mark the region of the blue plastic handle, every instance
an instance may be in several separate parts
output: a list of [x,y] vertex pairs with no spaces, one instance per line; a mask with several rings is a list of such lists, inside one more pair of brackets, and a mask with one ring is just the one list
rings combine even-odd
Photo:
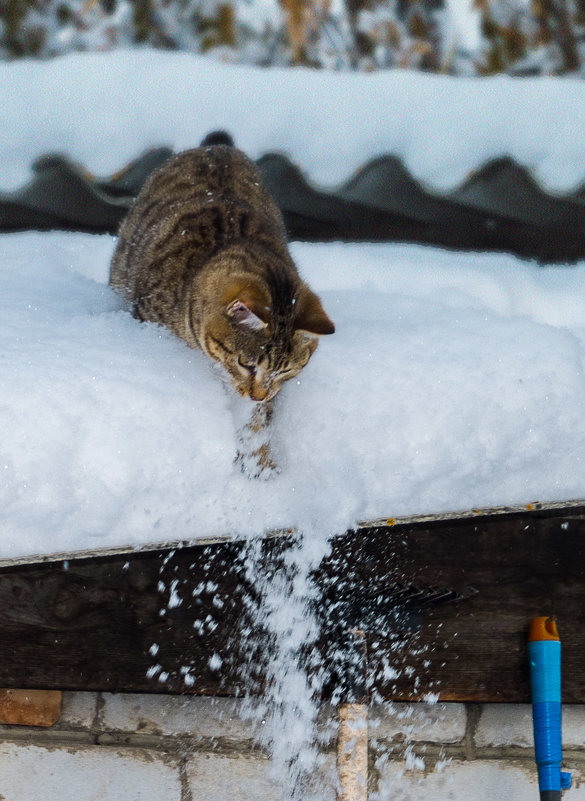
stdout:
[[561,771],[562,755],[561,712],[561,644],[556,633],[556,627],[552,627],[557,638],[553,637],[529,641],[529,654],[531,675],[535,755],[538,771],[540,793],[554,792],[560,799],[560,791],[570,785],[570,774]]

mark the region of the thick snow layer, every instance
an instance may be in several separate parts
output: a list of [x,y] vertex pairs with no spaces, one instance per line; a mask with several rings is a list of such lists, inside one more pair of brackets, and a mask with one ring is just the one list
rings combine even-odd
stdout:
[[106,284],[113,238],[61,233],[0,236],[0,318],[3,324],[0,357],[0,472],[0,556],[10,556],[159,541],[227,533],[256,534],[276,526],[307,525],[330,534],[360,519],[509,503],[585,497],[585,326],[584,321],[585,265],[547,270],[500,255],[456,254],[424,247],[383,245],[293,245],[293,253],[305,278],[319,292],[338,329],[335,336],[324,338],[306,370],[280,394],[272,440],[282,472],[270,481],[250,480],[234,466],[239,420],[252,404],[232,396],[206,358],[159,327],[134,321]]
[[456,186],[474,168],[492,158],[508,154],[532,169],[545,186],[562,191],[573,188],[585,179],[585,138],[575,133],[585,129],[585,81],[576,79],[494,77],[483,79],[450,78],[397,70],[365,74],[287,69],[265,69],[221,64],[197,55],[147,51],[71,55],[46,62],[20,60],[0,66],[0,189],[16,188],[27,180],[31,161],[44,151],[63,150],[98,174],[115,172],[149,146],[167,144],[181,150],[198,144],[207,132],[221,126],[231,131],[240,147],[255,159],[270,149],[287,152],[316,183],[329,186],[340,183],[369,158],[386,153],[397,153],[419,178],[440,189]]
[[[239,425],[251,408],[228,392],[205,357],[160,328],[135,322],[106,284],[113,238],[57,233],[0,236],[0,387],[0,556],[46,553],[230,533],[247,535],[294,524],[328,535],[361,519],[529,501],[585,497],[581,458],[585,437],[584,317],[585,265],[547,270],[503,256],[464,255],[412,246],[294,245],[301,272],[320,294],[337,327],[336,335],[324,339],[307,369],[280,393],[272,442],[282,472],[271,481],[250,481],[234,465]],[[486,159],[507,153],[533,169],[541,180],[560,190],[577,185],[585,176],[585,140],[573,133],[585,127],[585,82],[572,80],[495,78],[476,81],[395,71],[363,75],[228,66],[191,55],[147,51],[69,56],[48,62],[21,61],[0,65],[0,189],[16,188],[27,180],[31,162],[45,151],[63,151],[98,174],[111,174],[151,145],[169,144],[178,150],[194,145],[211,129],[225,126],[253,158],[271,150],[284,150],[316,181],[329,186],[342,181],[369,158],[389,151],[401,156],[417,176],[438,187],[454,186]]]

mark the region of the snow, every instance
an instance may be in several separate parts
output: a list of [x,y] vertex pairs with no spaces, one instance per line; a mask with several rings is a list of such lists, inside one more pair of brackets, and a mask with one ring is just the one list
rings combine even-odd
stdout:
[[[308,367],[279,396],[271,444],[281,471],[269,481],[249,480],[234,463],[239,429],[252,404],[232,396],[206,358],[159,327],[135,322],[106,283],[115,238],[58,232],[0,236],[0,317],[2,324],[0,416],[3,434],[0,449],[0,558],[231,534],[249,536],[280,527],[298,526],[316,533],[313,558],[323,550],[325,537],[365,519],[505,504],[585,497],[583,469],[585,402],[585,264],[547,269],[503,255],[465,254],[405,245],[292,244],[292,252],[306,281],[318,292],[337,327],[336,335],[324,338]],[[213,127],[225,126],[254,158],[269,150],[285,150],[316,180],[330,184],[343,179],[368,158],[383,152],[398,152],[418,175],[436,185],[455,184],[487,158],[505,152],[534,167],[538,176],[560,188],[581,182],[585,168],[585,142],[574,135],[585,112],[585,85],[576,81],[492,79],[478,82],[395,72],[355,75],[233,67],[182,54],[143,51],[131,54],[76,55],[43,63],[24,61],[0,65],[0,187],[22,185],[33,159],[48,150],[63,150],[99,174],[111,173],[151,145],[191,146]]]
[[269,150],[286,151],[317,184],[331,187],[345,180],[369,158],[390,152],[400,156],[417,177],[440,190],[456,187],[472,170],[489,159],[507,154],[533,170],[540,181],[555,191],[568,191],[585,180],[585,140],[574,133],[585,128],[585,82],[579,79],[494,77],[479,80],[393,70],[366,74],[224,65],[189,53],[164,53],[146,50],[129,53],[75,54],[43,62],[20,60],[0,65],[0,186],[4,190],[20,186],[28,179],[31,161],[41,153],[59,148],[97,174],[109,174],[118,170],[147,147],[168,144],[178,150],[197,145],[208,131],[223,126],[233,134],[238,145],[255,159]]
[[[206,357],[158,326],[133,320],[106,282],[115,238],[60,232],[0,235],[0,428],[0,559],[223,535],[247,537],[296,525],[305,536],[285,557],[294,568],[292,585],[264,577],[260,558],[250,546],[246,568],[262,599],[262,624],[276,637],[267,678],[273,690],[249,712],[272,743],[273,770],[291,801],[316,762],[316,708],[309,679],[298,659],[304,643],[312,642],[316,620],[306,609],[313,590],[309,574],[327,549],[327,538],[365,519],[585,497],[585,314],[585,263],[548,269],[501,254],[458,253],[411,245],[292,244],[302,276],[319,293],[337,331],[323,340],[307,368],[279,393],[271,443],[280,471],[269,480],[249,479],[235,463],[240,427],[254,405],[234,396]],[[23,61],[0,65],[0,188],[15,188],[27,180],[31,162],[46,151],[64,151],[98,174],[111,174],[151,145],[170,144],[177,150],[197,144],[210,129],[224,126],[254,159],[269,150],[285,150],[315,182],[339,184],[370,157],[389,152],[399,155],[419,178],[437,188],[454,187],[486,159],[505,154],[532,168],[539,179],[560,192],[578,185],[585,175],[585,142],[573,133],[583,127],[585,84],[575,81],[494,79],[475,81],[394,71],[369,75],[232,67],[189,55],[145,52],[71,56],[44,63]],[[149,676],[167,680],[154,642]],[[221,656],[210,653],[210,667],[221,670]],[[181,605],[177,588],[171,584],[171,605]],[[197,682],[185,667],[185,686]]]
[[6,235],[0,238],[0,317],[3,321],[0,412],[2,417],[0,555],[12,556],[227,534],[253,535],[279,526],[321,526],[326,533],[341,531],[359,519],[585,496],[581,457],[585,443],[585,329],[583,321],[585,265],[548,270],[501,255],[457,254],[417,246],[293,244],[292,250],[303,275],[321,296],[337,327],[335,336],[324,338],[307,368],[281,391],[272,441],[281,473],[269,481],[250,480],[234,466],[239,422],[253,404],[233,397],[207,359],[159,327],[134,321],[106,282],[114,238],[57,232]]
[[453,26],[455,43],[460,45],[466,49],[473,52],[479,48],[481,41],[479,8],[466,0],[447,0],[447,4],[451,17],[451,25]]

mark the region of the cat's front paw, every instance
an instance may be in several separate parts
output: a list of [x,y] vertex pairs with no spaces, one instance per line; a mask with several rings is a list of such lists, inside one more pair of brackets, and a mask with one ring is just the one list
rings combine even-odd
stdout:
[[236,465],[239,465],[241,472],[245,474],[248,478],[260,478],[266,480],[275,477],[280,471],[277,465],[271,456],[270,449],[268,444],[263,444],[257,449],[248,453],[242,451],[238,451],[235,460]]

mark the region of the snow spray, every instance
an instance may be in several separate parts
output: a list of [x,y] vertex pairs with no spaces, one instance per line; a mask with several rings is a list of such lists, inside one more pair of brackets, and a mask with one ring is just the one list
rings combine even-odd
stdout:
[[317,719],[323,675],[317,666],[315,646],[319,633],[319,623],[311,607],[318,591],[310,575],[325,553],[327,542],[305,531],[301,534],[298,530],[287,539],[276,561],[266,559],[265,540],[253,540],[248,544],[245,564],[246,578],[255,588],[255,618],[264,629],[268,655],[264,668],[264,691],[260,697],[246,696],[243,713],[259,725],[259,741],[270,753],[271,765],[270,776],[281,788],[284,801],[322,801],[323,787],[317,775],[321,760],[317,731]]

